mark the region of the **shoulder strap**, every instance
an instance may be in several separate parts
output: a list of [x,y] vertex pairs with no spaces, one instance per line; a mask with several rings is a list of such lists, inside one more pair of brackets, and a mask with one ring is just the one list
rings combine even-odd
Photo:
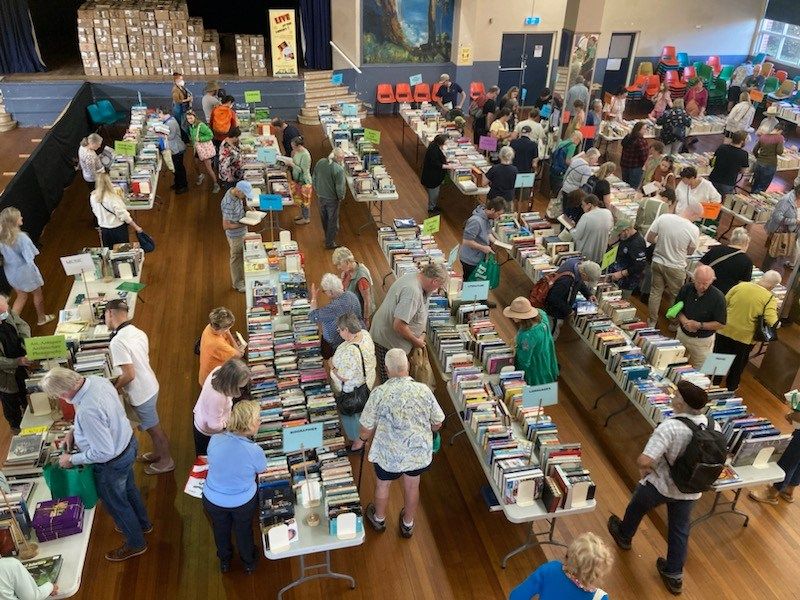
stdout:
[[354,344],[358,350],[361,357],[362,367],[362,371],[366,384],[366,379],[365,362],[362,351],[359,344],[355,343],[357,344]]
[[606,592],[600,588],[597,588],[595,592],[592,600],[601,600],[606,594]]
[[741,250],[737,250],[734,252],[730,253],[718,258],[711,262],[708,266],[713,268],[716,265],[738,254],[745,254]]
[[[693,434],[701,428],[695,422],[690,419],[686,417],[672,417],[681,422],[688,427],[689,427]],[[714,420],[709,416],[706,417],[709,419],[709,426]]]

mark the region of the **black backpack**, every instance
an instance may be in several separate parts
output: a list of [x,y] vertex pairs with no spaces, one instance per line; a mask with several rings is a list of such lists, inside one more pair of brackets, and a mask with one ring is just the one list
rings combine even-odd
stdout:
[[725,439],[721,432],[716,431],[713,417],[707,416],[708,422],[706,426],[698,425],[686,417],[674,417],[691,429],[692,433],[692,438],[684,451],[670,467],[670,474],[678,489],[684,493],[697,493],[709,490],[721,473],[724,468],[727,457],[727,449]]

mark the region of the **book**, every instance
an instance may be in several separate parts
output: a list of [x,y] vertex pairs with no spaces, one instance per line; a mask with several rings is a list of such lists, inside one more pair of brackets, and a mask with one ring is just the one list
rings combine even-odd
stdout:
[[37,586],[43,585],[49,582],[55,584],[57,581],[63,562],[62,555],[56,555],[45,557],[23,562],[22,564],[35,580]]

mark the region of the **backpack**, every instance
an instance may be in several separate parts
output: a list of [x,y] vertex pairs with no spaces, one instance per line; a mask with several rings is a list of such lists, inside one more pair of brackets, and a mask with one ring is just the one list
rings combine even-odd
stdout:
[[534,308],[544,308],[548,296],[553,286],[557,280],[565,276],[569,276],[574,278],[574,273],[566,270],[565,272],[549,273],[538,280],[533,286],[529,295],[529,300]]
[[594,188],[598,181],[598,179],[595,175],[591,175],[586,182],[581,185],[580,189],[588,195],[594,194]]
[[216,139],[220,140],[225,138],[233,125],[234,110],[226,106],[218,105],[212,110],[210,122],[211,127]]
[[706,426],[698,425],[688,418],[684,417],[674,417],[691,429],[692,437],[684,452],[670,466],[670,474],[678,489],[684,493],[697,493],[709,490],[724,469],[727,456],[727,450],[725,438],[722,433],[715,430],[713,417],[707,416],[708,421]]
[[551,156],[550,173],[558,177],[563,177],[568,167],[567,160],[567,144],[562,144],[553,152]]
[[479,103],[480,99],[480,98],[471,102],[467,113],[475,119],[479,119],[483,116],[482,103]]

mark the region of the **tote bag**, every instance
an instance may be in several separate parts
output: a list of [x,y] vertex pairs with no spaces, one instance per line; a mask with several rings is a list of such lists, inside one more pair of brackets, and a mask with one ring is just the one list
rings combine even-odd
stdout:
[[489,281],[489,288],[494,289],[499,285],[500,277],[500,267],[493,254],[489,254],[473,271],[467,281]]
[[73,496],[79,496],[87,509],[93,508],[99,499],[96,489],[93,465],[76,466],[68,469],[61,468],[56,462],[44,466],[43,475],[53,498],[58,499]]

